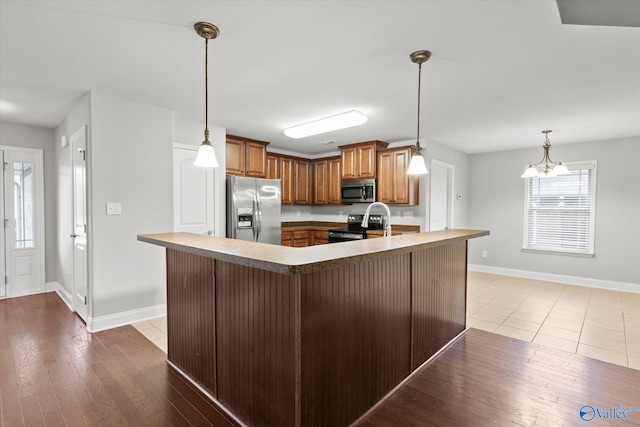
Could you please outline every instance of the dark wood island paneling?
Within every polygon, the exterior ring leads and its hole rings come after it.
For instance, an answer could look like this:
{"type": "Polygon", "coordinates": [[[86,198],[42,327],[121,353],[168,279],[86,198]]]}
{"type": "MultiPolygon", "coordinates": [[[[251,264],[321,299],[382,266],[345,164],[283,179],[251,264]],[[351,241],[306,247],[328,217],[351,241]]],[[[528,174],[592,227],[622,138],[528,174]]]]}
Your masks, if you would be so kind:
{"type": "Polygon", "coordinates": [[[168,363],[207,394],[216,405],[236,418],[239,424],[262,426],[345,426],[355,421],[426,360],[462,331],[465,325],[467,239],[489,234],[483,231],[450,230],[445,233],[428,233],[298,249],[177,233],[139,236],[139,240],[167,247],[168,363]]]}

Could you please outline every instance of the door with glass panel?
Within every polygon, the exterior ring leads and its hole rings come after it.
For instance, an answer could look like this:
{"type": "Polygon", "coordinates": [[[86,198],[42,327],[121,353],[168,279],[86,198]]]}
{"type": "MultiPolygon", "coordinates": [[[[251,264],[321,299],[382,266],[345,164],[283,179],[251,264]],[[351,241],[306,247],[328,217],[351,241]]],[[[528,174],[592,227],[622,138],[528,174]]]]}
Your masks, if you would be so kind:
{"type": "Polygon", "coordinates": [[[43,150],[26,149],[13,147],[3,147],[4,155],[4,235],[4,247],[5,253],[4,260],[5,268],[4,281],[6,285],[6,296],[21,296],[45,291],[44,266],[45,268],[44,209],[43,150]]]}

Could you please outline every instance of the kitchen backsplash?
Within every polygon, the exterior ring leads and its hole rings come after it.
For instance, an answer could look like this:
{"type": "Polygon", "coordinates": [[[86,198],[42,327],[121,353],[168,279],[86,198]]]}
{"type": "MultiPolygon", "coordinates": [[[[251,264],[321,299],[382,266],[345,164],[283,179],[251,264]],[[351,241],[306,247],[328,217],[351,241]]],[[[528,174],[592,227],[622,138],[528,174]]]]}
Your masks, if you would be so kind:
{"type": "MultiPolygon", "coordinates": [[[[363,214],[368,204],[352,204],[354,205],[330,206],[326,206],[282,205],[282,222],[299,221],[307,221],[346,222],[348,214],[363,214]]],[[[396,207],[390,206],[392,218],[390,223],[397,224],[418,225],[424,228],[424,217],[419,216],[419,207],[396,207]]],[[[374,209],[376,214],[383,214],[383,209],[374,209]]]]}

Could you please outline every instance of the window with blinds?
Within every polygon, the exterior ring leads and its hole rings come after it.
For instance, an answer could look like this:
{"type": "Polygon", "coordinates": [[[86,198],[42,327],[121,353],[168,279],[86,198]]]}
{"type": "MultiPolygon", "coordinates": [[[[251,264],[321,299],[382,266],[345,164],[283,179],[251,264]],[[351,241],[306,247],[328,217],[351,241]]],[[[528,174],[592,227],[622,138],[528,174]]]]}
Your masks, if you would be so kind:
{"type": "Polygon", "coordinates": [[[524,249],[590,255],[594,254],[595,187],[596,169],[596,161],[582,163],[566,163],[572,174],[554,177],[532,178],[526,179],[525,188],[524,249]]]}

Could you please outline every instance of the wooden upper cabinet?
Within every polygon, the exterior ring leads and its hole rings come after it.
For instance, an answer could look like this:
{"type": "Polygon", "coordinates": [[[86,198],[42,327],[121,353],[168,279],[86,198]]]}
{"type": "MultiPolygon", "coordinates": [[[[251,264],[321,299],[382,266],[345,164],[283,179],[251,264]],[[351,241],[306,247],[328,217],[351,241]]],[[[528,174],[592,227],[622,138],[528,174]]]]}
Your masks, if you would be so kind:
{"type": "Polygon", "coordinates": [[[226,173],[229,175],[244,175],[245,163],[245,145],[244,140],[235,138],[231,136],[227,136],[226,143],[226,173]]]}
{"type": "Polygon", "coordinates": [[[266,179],[282,179],[280,168],[280,159],[278,156],[271,153],[267,153],[267,160],[266,179]]]}
{"type": "Polygon", "coordinates": [[[377,150],[386,148],[388,143],[380,141],[374,140],[340,147],[341,151],[342,168],[341,179],[364,178],[376,178],[377,167],[376,169],[377,150]]]}
{"type": "Polygon", "coordinates": [[[329,182],[328,181],[328,160],[321,160],[313,162],[313,205],[324,205],[328,204],[329,182]]]}
{"type": "Polygon", "coordinates": [[[328,182],[329,180],[328,189],[328,194],[327,203],[333,205],[337,205],[341,204],[341,160],[340,156],[335,158],[329,159],[327,160],[328,168],[328,182]]]}
{"type": "Polygon", "coordinates": [[[294,170],[295,182],[293,183],[294,195],[293,205],[306,205],[312,203],[312,162],[295,159],[294,162],[294,170]]]}
{"type": "Polygon", "coordinates": [[[279,157],[279,166],[281,182],[281,187],[282,205],[290,205],[294,204],[294,191],[293,187],[294,183],[294,161],[292,158],[284,157],[279,157]]]}
{"type": "Polygon", "coordinates": [[[334,157],[323,159],[313,161],[313,205],[337,205],[341,204],[341,157],[334,157]]]}
{"type": "Polygon", "coordinates": [[[417,205],[419,202],[419,177],[416,175],[407,175],[406,173],[415,147],[412,146],[381,150],[377,153],[377,179],[378,201],[389,204],[408,205],[417,205]]]}
{"type": "Polygon", "coordinates": [[[245,144],[245,176],[264,178],[266,177],[267,161],[266,143],[247,141],[245,144]]]}
{"type": "Polygon", "coordinates": [[[229,175],[237,175],[261,178],[265,178],[267,171],[267,156],[266,147],[269,142],[258,141],[231,135],[228,135],[226,141],[226,173],[229,175]]]}

